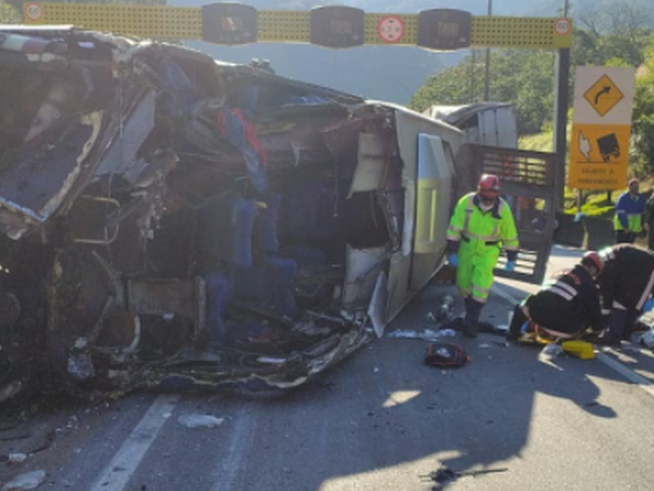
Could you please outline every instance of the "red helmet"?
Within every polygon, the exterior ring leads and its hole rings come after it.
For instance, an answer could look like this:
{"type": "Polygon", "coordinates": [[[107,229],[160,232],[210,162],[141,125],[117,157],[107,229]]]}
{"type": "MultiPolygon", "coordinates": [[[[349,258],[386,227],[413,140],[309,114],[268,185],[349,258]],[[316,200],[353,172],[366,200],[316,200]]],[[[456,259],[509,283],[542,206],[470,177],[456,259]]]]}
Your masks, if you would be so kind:
{"type": "Polygon", "coordinates": [[[481,196],[487,198],[495,198],[499,196],[500,190],[500,183],[499,179],[496,175],[490,174],[485,174],[481,176],[478,184],[477,193],[481,196]]]}
{"type": "Polygon", "coordinates": [[[584,254],[581,262],[583,265],[587,265],[594,266],[598,271],[598,275],[601,273],[604,267],[604,264],[600,257],[598,253],[594,251],[589,251],[584,254]]]}

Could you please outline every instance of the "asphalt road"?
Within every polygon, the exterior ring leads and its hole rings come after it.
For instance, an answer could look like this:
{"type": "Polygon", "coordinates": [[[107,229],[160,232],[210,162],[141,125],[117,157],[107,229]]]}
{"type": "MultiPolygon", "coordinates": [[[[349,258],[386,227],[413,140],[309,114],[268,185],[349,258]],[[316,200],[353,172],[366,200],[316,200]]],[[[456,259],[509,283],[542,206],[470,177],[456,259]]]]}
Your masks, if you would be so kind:
{"type": "MultiPolygon", "coordinates": [[[[457,335],[456,340],[467,348],[473,361],[462,369],[440,370],[421,363],[426,342],[386,338],[377,340],[323,377],[280,398],[258,399],[141,394],[85,407],[67,407],[32,419],[0,433],[1,454],[42,449],[20,464],[0,464],[0,483],[18,474],[35,470],[46,470],[46,480],[38,489],[99,491],[248,490],[430,490],[434,484],[420,479],[443,465],[458,471],[507,470],[475,477],[464,476],[437,489],[455,490],[651,490],[653,481],[654,433],[649,429],[654,417],[654,391],[647,380],[654,380],[654,358],[649,351],[606,352],[590,362],[564,356],[548,361],[539,356],[539,348],[506,346],[500,337],[485,334],[471,341],[457,335]],[[197,413],[225,419],[215,428],[188,429],[177,418],[197,413]]],[[[450,287],[435,284],[424,291],[394,322],[391,329],[420,329],[433,327],[423,320],[450,287]]],[[[522,298],[533,286],[500,280],[483,316],[497,324],[505,324],[514,298],[522,298]]],[[[551,261],[550,270],[558,270],[573,262],[580,252],[558,248],[551,261]]]]}

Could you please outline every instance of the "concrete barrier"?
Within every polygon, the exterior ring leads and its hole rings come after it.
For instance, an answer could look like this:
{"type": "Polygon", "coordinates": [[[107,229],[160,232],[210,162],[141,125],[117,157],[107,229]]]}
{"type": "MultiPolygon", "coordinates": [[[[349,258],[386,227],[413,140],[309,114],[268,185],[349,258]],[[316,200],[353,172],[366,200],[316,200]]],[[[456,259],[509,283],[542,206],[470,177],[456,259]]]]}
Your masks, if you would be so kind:
{"type": "Polygon", "coordinates": [[[556,218],[558,225],[554,233],[553,239],[555,243],[576,247],[582,247],[584,242],[585,230],[582,222],[574,222],[574,216],[568,215],[561,213],[557,213],[556,218]]]}
{"type": "MultiPolygon", "coordinates": [[[[579,222],[574,222],[574,215],[557,214],[556,216],[559,226],[554,235],[554,242],[560,244],[590,250],[597,250],[615,243],[615,233],[612,219],[605,218],[583,217],[579,222]]],[[[641,246],[647,248],[648,244],[647,238],[639,238],[635,243],[641,246]]]]}

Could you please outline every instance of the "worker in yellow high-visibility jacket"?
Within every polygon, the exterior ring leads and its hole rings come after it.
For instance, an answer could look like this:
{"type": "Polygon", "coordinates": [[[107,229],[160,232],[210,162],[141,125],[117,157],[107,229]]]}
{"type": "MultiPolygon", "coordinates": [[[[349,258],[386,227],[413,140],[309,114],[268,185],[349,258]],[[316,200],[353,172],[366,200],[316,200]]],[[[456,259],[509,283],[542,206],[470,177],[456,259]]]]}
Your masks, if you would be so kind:
{"type": "Polygon", "coordinates": [[[502,248],[506,250],[508,258],[505,268],[508,272],[514,270],[519,246],[516,227],[510,207],[500,196],[500,183],[497,176],[486,174],[480,178],[477,192],[470,193],[460,199],[455,208],[447,234],[447,258],[449,263],[457,268],[456,283],[465,301],[466,312],[463,333],[468,337],[476,337],[480,313],[486,301],[494,279],[493,272],[502,248]]]}

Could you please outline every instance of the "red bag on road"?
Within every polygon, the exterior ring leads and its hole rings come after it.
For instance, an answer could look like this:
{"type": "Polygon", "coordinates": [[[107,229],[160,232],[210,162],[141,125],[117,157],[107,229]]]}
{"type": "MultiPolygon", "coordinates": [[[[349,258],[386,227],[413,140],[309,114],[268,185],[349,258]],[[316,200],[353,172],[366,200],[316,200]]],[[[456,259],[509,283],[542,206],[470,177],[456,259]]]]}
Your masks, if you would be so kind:
{"type": "Polygon", "coordinates": [[[451,343],[432,343],[427,348],[425,355],[425,363],[431,366],[446,368],[450,368],[461,367],[471,360],[470,359],[463,347],[459,345],[451,343]]]}

